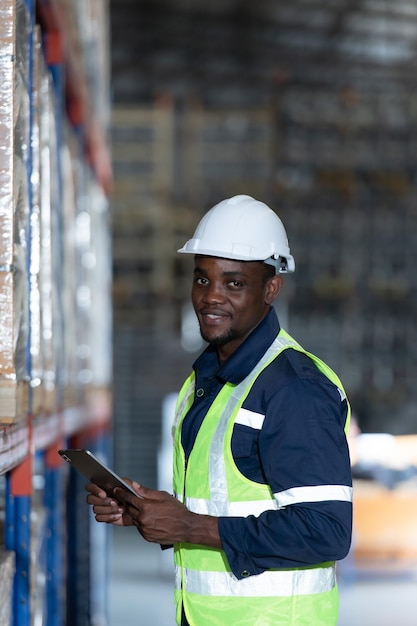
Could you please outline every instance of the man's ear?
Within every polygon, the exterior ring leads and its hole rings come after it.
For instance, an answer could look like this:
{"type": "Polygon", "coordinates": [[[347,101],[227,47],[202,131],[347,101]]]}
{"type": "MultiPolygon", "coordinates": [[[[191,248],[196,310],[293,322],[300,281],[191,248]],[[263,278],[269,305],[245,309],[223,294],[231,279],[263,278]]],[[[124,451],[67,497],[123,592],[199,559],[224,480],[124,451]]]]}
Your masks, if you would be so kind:
{"type": "Polygon", "coordinates": [[[265,294],[265,304],[271,304],[275,300],[278,295],[280,291],[284,281],[282,275],[276,275],[269,279],[266,285],[265,294]]]}

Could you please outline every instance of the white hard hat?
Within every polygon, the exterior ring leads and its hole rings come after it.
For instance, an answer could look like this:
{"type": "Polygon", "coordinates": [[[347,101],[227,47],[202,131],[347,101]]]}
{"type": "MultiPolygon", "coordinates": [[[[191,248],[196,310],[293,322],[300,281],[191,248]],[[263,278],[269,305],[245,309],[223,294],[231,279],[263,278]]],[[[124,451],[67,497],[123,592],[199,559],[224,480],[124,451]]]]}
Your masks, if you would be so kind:
{"type": "Polygon", "coordinates": [[[294,271],[295,267],[294,259],[290,253],[286,231],[279,217],[265,204],[247,195],[238,195],[222,201],[209,210],[199,223],[192,239],[188,240],[178,252],[183,253],[206,255],[245,261],[262,261],[275,267],[277,273],[289,273],[294,271]]]}

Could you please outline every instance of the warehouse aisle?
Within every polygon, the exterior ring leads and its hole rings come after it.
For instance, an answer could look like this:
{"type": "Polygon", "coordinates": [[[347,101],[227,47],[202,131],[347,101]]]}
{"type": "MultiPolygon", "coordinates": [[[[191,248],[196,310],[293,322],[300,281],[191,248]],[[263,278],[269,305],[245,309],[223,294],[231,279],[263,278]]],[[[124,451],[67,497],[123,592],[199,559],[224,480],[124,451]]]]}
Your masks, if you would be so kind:
{"type": "MultiPolygon", "coordinates": [[[[162,553],[157,546],[146,544],[133,528],[128,529],[114,529],[110,592],[110,626],[175,626],[173,603],[173,586],[169,552],[162,553]]],[[[338,626],[408,626],[417,626],[417,579],[398,579],[379,581],[372,580],[360,581],[342,579],[340,581],[340,617],[338,626]]]]}
{"type": "Polygon", "coordinates": [[[113,550],[111,561],[110,594],[109,602],[110,606],[110,626],[175,626],[173,596],[173,581],[170,551],[162,552],[158,546],[147,543],[140,536],[134,528],[114,528],[113,533],[113,550]]]}

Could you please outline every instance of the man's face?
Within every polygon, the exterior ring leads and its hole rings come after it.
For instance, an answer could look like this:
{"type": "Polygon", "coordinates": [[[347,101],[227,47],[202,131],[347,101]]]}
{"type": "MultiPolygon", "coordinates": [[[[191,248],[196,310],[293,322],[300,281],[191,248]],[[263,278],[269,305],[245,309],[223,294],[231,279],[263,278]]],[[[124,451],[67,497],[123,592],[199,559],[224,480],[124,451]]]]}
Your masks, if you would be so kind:
{"type": "Polygon", "coordinates": [[[207,256],[199,256],[195,257],[195,264],[192,294],[192,302],[199,322],[201,334],[204,340],[217,346],[219,358],[224,361],[235,351],[268,313],[270,305],[277,295],[282,283],[281,275],[266,279],[264,264],[257,261],[253,262],[239,261],[207,256]]]}

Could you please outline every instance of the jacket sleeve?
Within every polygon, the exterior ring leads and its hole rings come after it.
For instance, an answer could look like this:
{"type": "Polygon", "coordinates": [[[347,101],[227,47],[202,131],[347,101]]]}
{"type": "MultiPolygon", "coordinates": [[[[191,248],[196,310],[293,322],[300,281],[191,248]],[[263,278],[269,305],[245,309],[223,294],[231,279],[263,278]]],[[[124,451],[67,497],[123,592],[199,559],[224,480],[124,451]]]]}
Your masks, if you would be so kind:
{"type": "Polygon", "coordinates": [[[258,453],[264,479],[269,485],[280,509],[265,512],[258,517],[223,517],[219,519],[219,530],[224,550],[233,573],[239,578],[258,573],[270,568],[293,568],[342,559],[349,551],[352,525],[351,474],[348,447],[344,431],[347,409],[347,404],[333,384],[322,379],[297,379],[270,393],[264,392],[260,400],[257,394],[248,395],[246,408],[258,412],[263,411],[265,416],[261,430],[258,434],[258,453]]]}

